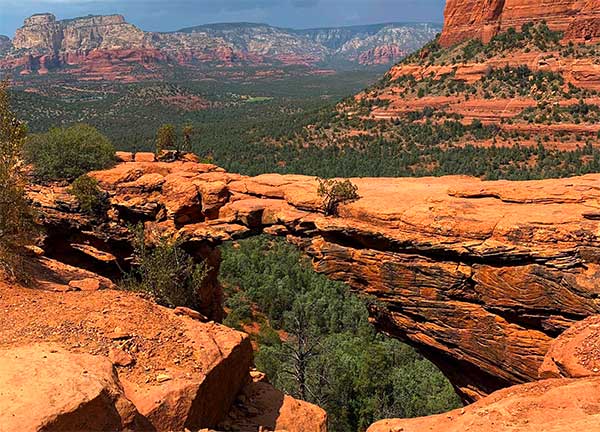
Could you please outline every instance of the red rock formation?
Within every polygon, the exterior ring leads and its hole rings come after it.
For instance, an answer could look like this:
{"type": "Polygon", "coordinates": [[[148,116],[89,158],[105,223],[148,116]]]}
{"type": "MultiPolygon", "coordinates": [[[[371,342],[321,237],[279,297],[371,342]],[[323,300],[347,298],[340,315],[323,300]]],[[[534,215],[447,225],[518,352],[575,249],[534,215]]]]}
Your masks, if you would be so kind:
{"type": "Polygon", "coordinates": [[[3,431],[26,431],[49,430],[59,431],[76,430],[96,431],[109,430],[122,430],[126,428],[142,428],[143,424],[135,407],[125,396],[114,367],[107,358],[88,354],[76,354],[68,352],[59,345],[47,344],[35,345],[8,349],[0,351],[0,384],[1,388],[0,407],[0,426],[3,431]]]}
{"type": "Polygon", "coordinates": [[[436,416],[415,419],[393,420],[385,420],[372,425],[367,432],[462,432],[466,431],[487,432],[566,432],[599,431],[598,418],[600,414],[600,378],[579,380],[565,380],[559,379],[542,381],[513,387],[499,391],[465,408],[436,416]]]}
{"type": "Polygon", "coordinates": [[[261,426],[267,430],[294,432],[327,432],[327,415],[322,409],[309,403],[297,400],[277,390],[270,385],[263,374],[256,372],[252,372],[252,381],[247,385],[239,396],[227,419],[218,426],[223,430],[241,432],[254,432],[261,430],[261,426]]]}
{"type": "MultiPolygon", "coordinates": [[[[0,283],[0,329],[0,430],[117,431],[167,431],[213,427],[228,417],[234,401],[243,393],[254,392],[250,372],[253,361],[252,348],[247,335],[211,322],[202,322],[203,316],[192,311],[166,309],[133,293],[108,290],[81,291],[68,282],[79,280],[82,271],[45,258],[40,260],[32,258],[28,262],[34,281],[33,289],[0,283]]],[[[310,416],[316,420],[326,418],[325,413],[319,408],[276,393],[269,384],[263,383],[260,392],[266,420],[234,408],[238,422],[255,421],[256,427],[269,427],[269,419],[279,425],[294,425],[294,415],[310,416]]],[[[290,426],[289,432],[307,432],[303,429],[290,426]]],[[[297,424],[307,424],[300,416],[297,424]]]]}
{"type": "Polygon", "coordinates": [[[367,432],[456,432],[470,430],[485,432],[490,431],[510,432],[565,431],[600,430],[598,419],[600,412],[600,378],[600,316],[596,315],[577,323],[553,341],[540,369],[540,378],[578,378],[576,379],[549,379],[529,384],[509,388],[495,393],[466,408],[441,415],[409,420],[404,419],[386,420],[378,422],[369,428],[367,432]]]}
{"type": "Polygon", "coordinates": [[[524,23],[546,21],[551,29],[565,31],[567,40],[588,40],[597,39],[600,35],[600,4],[594,0],[448,0],[445,12],[445,23],[440,42],[445,47],[470,39],[480,39],[486,43],[494,36],[510,27],[520,28],[524,23]]]}
{"type": "Polygon", "coordinates": [[[600,375],[600,316],[596,315],[579,322],[558,337],[552,344],[539,371],[540,378],[579,378],[600,375]]]}
{"type": "Polygon", "coordinates": [[[366,51],[360,54],[358,62],[364,65],[380,65],[396,63],[409,53],[403,50],[397,45],[384,45],[366,51]]]}
{"type": "MultiPolygon", "coordinates": [[[[220,241],[245,237],[264,230],[277,235],[287,235],[313,257],[316,270],[380,299],[380,307],[372,311],[376,327],[417,347],[447,374],[464,398],[471,401],[506,386],[535,380],[551,340],[576,321],[599,311],[595,298],[597,294],[596,274],[600,269],[600,254],[596,246],[598,212],[594,211],[599,176],[532,182],[487,182],[465,177],[414,179],[355,179],[362,199],[341,208],[341,218],[326,218],[319,213],[320,203],[315,180],[311,177],[270,175],[248,178],[195,162],[122,163],[113,169],[93,174],[110,194],[112,223],[103,226],[82,222],[57,208],[55,201],[64,202],[61,190],[31,195],[41,205],[50,235],[45,252],[59,259],[68,252],[54,244],[72,243],[85,229],[87,241],[116,256],[125,257],[127,236],[116,229],[128,221],[145,220],[151,228],[177,234],[200,256],[210,256],[220,241]],[[199,200],[186,192],[189,188],[200,196],[199,200]],[[177,185],[177,195],[166,185],[177,185]],[[60,237],[51,233],[61,226],[60,237]]],[[[220,300],[218,284],[203,288],[204,314],[211,316],[220,300]]],[[[218,269],[218,255],[211,261],[218,269]]]]}

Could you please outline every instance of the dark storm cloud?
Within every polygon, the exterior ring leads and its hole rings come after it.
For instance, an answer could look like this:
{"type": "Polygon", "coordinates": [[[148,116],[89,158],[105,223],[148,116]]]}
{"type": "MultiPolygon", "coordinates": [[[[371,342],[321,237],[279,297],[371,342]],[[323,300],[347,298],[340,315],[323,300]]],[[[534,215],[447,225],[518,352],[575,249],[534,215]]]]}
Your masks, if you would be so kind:
{"type": "Polygon", "coordinates": [[[146,30],[167,31],[205,23],[242,21],[251,22],[264,22],[275,25],[300,28],[326,26],[334,26],[397,21],[416,21],[441,22],[445,0],[0,0],[0,34],[12,35],[15,29],[21,25],[24,18],[34,13],[51,12],[60,18],[68,18],[81,15],[119,13],[125,15],[127,20],[146,30]]]}

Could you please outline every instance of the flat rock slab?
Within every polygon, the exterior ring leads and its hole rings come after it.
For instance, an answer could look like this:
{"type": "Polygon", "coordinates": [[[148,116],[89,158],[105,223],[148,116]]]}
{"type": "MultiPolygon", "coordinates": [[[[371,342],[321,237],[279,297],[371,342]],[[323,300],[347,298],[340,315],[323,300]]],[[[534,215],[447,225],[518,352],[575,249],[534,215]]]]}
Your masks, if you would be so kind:
{"type": "Polygon", "coordinates": [[[125,397],[116,372],[111,362],[104,357],[85,354],[73,354],[55,345],[43,344],[10,349],[0,352],[0,432],[53,431],[98,431],[119,430],[133,425],[137,415],[134,405],[125,397]]]}
{"type": "Polygon", "coordinates": [[[542,432],[575,432],[600,430],[600,377],[585,379],[553,379],[513,387],[499,391],[465,408],[435,416],[414,419],[394,420],[385,420],[374,424],[366,432],[542,432]]]}

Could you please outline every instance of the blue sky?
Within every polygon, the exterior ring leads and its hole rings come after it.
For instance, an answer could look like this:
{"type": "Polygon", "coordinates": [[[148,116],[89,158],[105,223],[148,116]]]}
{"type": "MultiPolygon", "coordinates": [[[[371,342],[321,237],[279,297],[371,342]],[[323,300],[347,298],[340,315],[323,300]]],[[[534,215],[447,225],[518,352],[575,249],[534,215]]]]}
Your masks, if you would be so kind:
{"type": "Polygon", "coordinates": [[[205,23],[246,21],[251,22],[263,22],[274,25],[299,28],[348,25],[398,21],[415,21],[442,22],[445,0],[0,0],[0,34],[13,35],[16,28],[22,25],[23,19],[34,13],[52,12],[59,18],[69,18],[82,15],[119,13],[125,15],[128,21],[133,23],[145,30],[167,31],[205,23]]]}

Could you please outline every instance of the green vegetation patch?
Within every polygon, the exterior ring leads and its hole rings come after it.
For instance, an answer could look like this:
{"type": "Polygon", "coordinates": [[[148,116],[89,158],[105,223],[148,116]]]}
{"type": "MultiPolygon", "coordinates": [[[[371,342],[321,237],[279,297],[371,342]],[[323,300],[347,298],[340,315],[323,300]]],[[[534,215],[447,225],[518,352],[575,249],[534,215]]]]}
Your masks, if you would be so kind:
{"type": "Polygon", "coordinates": [[[65,128],[52,128],[49,132],[32,136],[28,141],[26,147],[26,155],[28,162],[33,165],[35,176],[44,181],[64,179],[71,180],[91,171],[107,168],[114,163],[115,148],[109,140],[92,126],[81,124],[65,128]]]}
{"type": "Polygon", "coordinates": [[[363,431],[373,422],[383,418],[396,417],[415,417],[443,412],[460,406],[460,402],[449,383],[437,368],[422,357],[411,347],[376,333],[368,321],[367,304],[370,300],[351,293],[344,284],[332,281],[314,271],[296,248],[280,240],[258,237],[223,247],[223,260],[220,273],[226,295],[226,303],[229,313],[225,323],[239,328],[254,322],[260,322],[260,333],[254,336],[259,346],[256,360],[258,368],[267,373],[272,383],[280,389],[297,397],[317,404],[326,409],[329,415],[329,430],[333,432],[363,431]]]}

